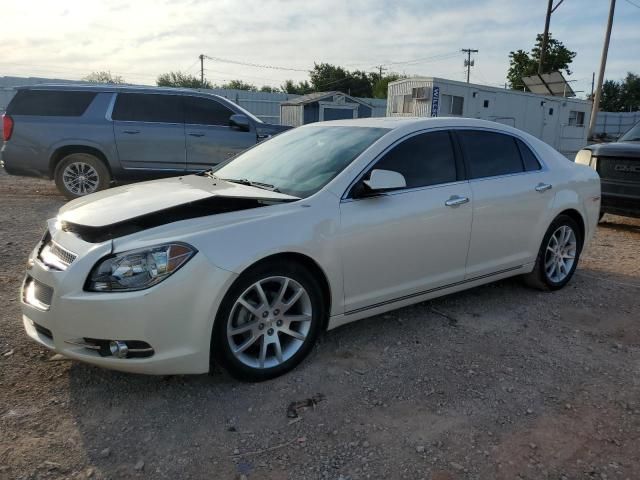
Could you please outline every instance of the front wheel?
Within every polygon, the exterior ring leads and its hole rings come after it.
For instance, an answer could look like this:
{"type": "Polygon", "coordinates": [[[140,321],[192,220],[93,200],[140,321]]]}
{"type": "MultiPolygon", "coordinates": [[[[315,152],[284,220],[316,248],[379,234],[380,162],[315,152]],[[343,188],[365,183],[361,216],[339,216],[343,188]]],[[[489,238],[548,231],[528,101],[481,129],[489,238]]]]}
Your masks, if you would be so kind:
{"type": "Polygon", "coordinates": [[[296,264],[269,262],[243,273],[229,290],[222,303],[215,320],[212,346],[215,357],[233,376],[241,380],[254,381],[266,380],[283,374],[295,367],[307,356],[314,344],[324,320],[326,310],[318,283],[306,269],[296,264]]]}
{"type": "Polygon", "coordinates": [[[54,174],[55,183],[59,191],[68,199],[74,199],[83,196],[108,188],[111,180],[110,172],[102,161],[94,155],[87,153],[72,153],[61,160],[56,167],[54,174]]]}
{"type": "Polygon", "coordinates": [[[534,269],[531,273],[524,276],[525,282],[533,287],[544,290],[556,290],[565,286],[571,279],[577,267],[583,243],[578,225],[570,216],[560,215],[550,225],[543,239],[536,261],[534,269]]]}

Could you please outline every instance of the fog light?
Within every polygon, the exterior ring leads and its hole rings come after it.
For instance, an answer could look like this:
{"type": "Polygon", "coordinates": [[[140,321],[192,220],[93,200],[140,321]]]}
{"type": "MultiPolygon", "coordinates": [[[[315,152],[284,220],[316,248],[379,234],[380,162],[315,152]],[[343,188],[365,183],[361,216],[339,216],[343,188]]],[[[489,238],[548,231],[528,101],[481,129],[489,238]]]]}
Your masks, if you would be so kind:
{"type": "Polygon", "coordinates": [[[119,341],[110,341],[109,346],[110,351],[112,355],[118,358],[126,358],[129,352],[128,346],[125,342],[119,341]]]}

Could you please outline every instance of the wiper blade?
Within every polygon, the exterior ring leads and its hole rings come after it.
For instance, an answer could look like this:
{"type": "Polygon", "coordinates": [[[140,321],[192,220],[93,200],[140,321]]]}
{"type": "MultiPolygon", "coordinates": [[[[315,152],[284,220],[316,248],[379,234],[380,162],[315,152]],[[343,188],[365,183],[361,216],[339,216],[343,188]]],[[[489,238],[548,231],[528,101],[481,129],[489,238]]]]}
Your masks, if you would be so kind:
{"type": "Polygon", "coordinates": [[[221,180],[233,183],[260,188],[278,193],[280,193],[279,189],[273,185],[265,183],[252,181],[245,178],[239,179],[227,179],[225,178],[221,180]]]}

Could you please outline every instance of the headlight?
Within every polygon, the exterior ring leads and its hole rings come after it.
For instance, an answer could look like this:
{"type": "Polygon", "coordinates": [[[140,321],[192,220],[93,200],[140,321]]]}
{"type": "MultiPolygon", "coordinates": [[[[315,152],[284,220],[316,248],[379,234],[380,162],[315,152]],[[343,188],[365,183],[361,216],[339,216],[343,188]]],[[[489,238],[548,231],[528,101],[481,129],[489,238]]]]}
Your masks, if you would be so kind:
{"type": "Polygon", "coordinates": [[[587,165],[591,165],[592,153],[592,151],[587,149],[581,149],[577,154],[575,158],[575,163],[580,164],[587,165]]]}
{"type": "Polygon", "coordinates": [[[87,281],[86,289],[90,291],[104,292],[131,291],[146,289],[161,282],[185,264],[197,251],[191,246],[180,243],[172,243],[152,247],[124,252],[103,259],[94,267],[87,281]]]}

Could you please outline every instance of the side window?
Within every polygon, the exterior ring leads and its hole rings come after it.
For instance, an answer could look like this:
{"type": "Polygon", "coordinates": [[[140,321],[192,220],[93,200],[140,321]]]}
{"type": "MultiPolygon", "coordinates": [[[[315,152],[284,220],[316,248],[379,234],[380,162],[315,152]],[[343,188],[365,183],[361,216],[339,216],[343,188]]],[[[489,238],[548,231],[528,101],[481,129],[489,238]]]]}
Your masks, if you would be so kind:
{"type": "Polygon", "coordinates": [[[540,170],[541,166],[537,159],[529,147],[520,140],[516,139],[521,155],[525,170],[530,171],[540,170]]]}
{"type": "Polygon", "coordinates": [[[14,97],[7,108],[7,114],[14,115],[51,116],[82,116],[95,97],[97,92],[87,91],[43,90],[20,90],[14,97]]]}
{"type": "Polygon", "coordinates": [[[112,114],[112,120],[149,122],[168,123],[183,123],[183,117],[182,98],[178,95],[152,94],[139,93],[118,93],[112,114]]]}
{"type": "Polygon", "coordinates": [[[235,112],[230,109],[219,102],[214,100],[201,97],[184,96],[185,112],[185,123],[190,124],[213,125],[221,125],[228,126],[230,118],[235,112]]]}
{"type": "Polygon", "coordinates": [[[373,169],[382,169],[394,171],[402,174],[405,178],[408,188],[432,185],[456,181],[456,171],[455,158],[450,137],[448,131],[439,131],[428,133],[418,134],[404,141],[385,154],[375,165],[373,169]]]}
{"type": "Polygon", "coordinates": [[[457,132],[464,155],[469,165],[469,178],[471,179],[496,176],[521,172],[523,171],[523,163],[520,157],[520,153],[514,137],[504,134],[483,131],[461,130],[457,132]]]}

